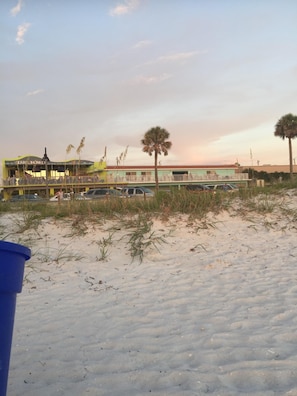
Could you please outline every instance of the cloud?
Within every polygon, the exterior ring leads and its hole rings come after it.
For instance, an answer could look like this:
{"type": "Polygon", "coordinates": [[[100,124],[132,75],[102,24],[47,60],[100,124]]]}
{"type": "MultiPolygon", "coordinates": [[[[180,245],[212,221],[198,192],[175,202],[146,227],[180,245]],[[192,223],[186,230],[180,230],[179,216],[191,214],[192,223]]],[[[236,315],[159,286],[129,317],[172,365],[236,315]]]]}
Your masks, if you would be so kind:
{"type": "Polygon", "coordinates": [[[39,94],[45,91],[42,89],[36,89],[38,90],[31,91],[26,94],[26,96],[34,96],[39,94]]]}
{"type": "Polygon", "coordinates": [[[170,55],[164,56],[159,57],[156,62],[170,62],[183,61],[187,59],[193,58],[195,56],[199,54],[206,53],[204,52],[193,51],[191,52],[183,52],[170,55]]]}
{"type": "Polygon", "coordinates": [[[27,31],[29,28],[31,24],[29,23],[23,23],[23,24],[18,26],[18,29],[16,38],[16,42],[20,45],[22,45],[24,42],[24,36],[27,31]]]}
{"type": "Polygon", "coordinates": [[[182,52],[164,56],[161,56],[156,59],[137,66],[138,67],[157,64],[161,63],[178,62],[182,62],[192,58],[198,55],[207,53],[207,51],[192,51],[190,52],[182,52]]]}
{"type": "Polygon", "coordinates": [[[137,49],[146,47],[150,45],[151,45],[152,42],[149,40],[142,40],[144,41],[140,41],[133,46],[134,49],[137,49]]]}
{"type": "Polygon", "coordinates": [[[159,76],[139,76],[134,79],[134,83],[138,85],[138,84],[142,84],[146,85],[155,84],[166,80],[172,77],[172,75],[164,73],[165,74],[163,74],[159,76]]]}
{"type": "Polygon", "coordinates": [[[18,0],[18,2],[16,6],[12,8],[10,12],[12,16],[15,16],[20,12],[23,5],[23,0],[18,0]]]}
{"type": "Polygon", "coordinates": [[[110,15],[113,16],[119,16],[127,14],[131,12],[138,7],[139,3],[139,0],[125,0],[123,3],[119,4],[115,7],[110,10],[110,15]]]}

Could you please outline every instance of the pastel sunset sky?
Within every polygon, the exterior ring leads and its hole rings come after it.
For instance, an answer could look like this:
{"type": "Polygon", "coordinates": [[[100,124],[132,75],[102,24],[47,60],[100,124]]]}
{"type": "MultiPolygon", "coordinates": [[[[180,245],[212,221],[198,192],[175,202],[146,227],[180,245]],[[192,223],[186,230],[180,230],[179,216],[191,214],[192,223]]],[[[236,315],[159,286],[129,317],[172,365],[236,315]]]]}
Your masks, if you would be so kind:
{"type": "MultiPolygon", "coordinates": [[[[117,157],[129,146],[125,165],[152,164],[153,159],[143,152],[140,141],[146,131],[155,126],[160,126],[168,130],[173,145],[168,156],[160,158],[162,164],[231,164],[237,161],[243,165],[288,164],[288,142],[274,136],[274,127],[279,118],[288,113],[297,114],[297,0],[292,0],[95,0],[0,0],[1,132],[0,160],[28,154],[42,156],[46,145],[49,158],[53,161],[65,160],[67,145],[78,146],[82,137],[86,139],[81,155],[83,159],[99,161],[107,146],[107,163],[115,166],[117,157]]],[[[293,157],[297,156],[297,139],[293,144],[293,157]]]]}

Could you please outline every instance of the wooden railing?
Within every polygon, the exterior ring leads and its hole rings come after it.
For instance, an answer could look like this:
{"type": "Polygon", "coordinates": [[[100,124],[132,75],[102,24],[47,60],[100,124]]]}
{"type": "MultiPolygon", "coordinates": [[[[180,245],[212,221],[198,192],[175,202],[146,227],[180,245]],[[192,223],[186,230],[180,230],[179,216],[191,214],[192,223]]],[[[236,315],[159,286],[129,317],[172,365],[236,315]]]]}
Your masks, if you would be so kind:
{"type": "MultiPolygon", "coordinates": [[[[69,177],[49,178],[47,179],[39,177],[19,178],[13,178],[3,179],[1,187],[16,186],[45,186],[46,184],[50,185],[76,185],[101,184],[117,184],[115,183],[128,184],[154,184],[156,179],[152,176],[142,176],[129,175],[125,176],[108,176],[106,180],[96,176],[77,176],[69,177]]],[[[189,182],[187,183],[220,182],[225,182],[248,181],[248,173],[235,173],[237,174],[223,176],[215,175],[168,175],[159,177],[159,184],[175,184],[179,182],[184,183],[189,182]]]]}

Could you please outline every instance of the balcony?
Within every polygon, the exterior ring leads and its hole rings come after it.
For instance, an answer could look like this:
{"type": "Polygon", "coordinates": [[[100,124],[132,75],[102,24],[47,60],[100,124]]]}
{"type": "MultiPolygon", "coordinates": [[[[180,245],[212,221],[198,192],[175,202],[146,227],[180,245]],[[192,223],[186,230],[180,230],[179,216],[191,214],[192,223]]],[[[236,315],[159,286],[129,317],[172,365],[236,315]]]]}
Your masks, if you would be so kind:
{"type": "MultiPolygon", "coordinates": [[[[106,181],[98,176],[70,176],[54,178],[48,178],[47,182],[49,186],[56,187],[54,186],[60,187],[67,186],[71,187],[76,186],[83,186],[103,184],[107,184],[112,185],[120,183],[121,184],[142,184],[154,185],[155,181],[154,177],[150,175],[146,176],[127,175],[127,176],[108,175],[106,181]]],[[[159,185],[176,185],[188,183],[192,183],[227,182],[225,181],[234,182],[239,182],[248,181],[248,173],[237,173],[230,175],[223,176],[215,175],[168,175],[159,177],[159,185]]],[[[29,177],[19,178],[11,177],[2,181],[2,188],[25,187],[39,187],[46,186],[46,179],[42,177],[29,177]]]]}
{"type": "MultiPolygon", "coordinates": [[[[170,185],[176,185],[188,183],[199,183],[222,182],[244,182],[249,180],[247,173],[237,173],[235,174],[222,176],[216,175],[180,175],[173,175],[159,176],[159,184],[170,185]]],[[[109,175],[107,178],[107,183],[110,184],[120,183],[123,184],[148,184],[155,185],[155,180],[154,176],[138,176],[134,175],[130,176],[117,176],[109,175]]]]}

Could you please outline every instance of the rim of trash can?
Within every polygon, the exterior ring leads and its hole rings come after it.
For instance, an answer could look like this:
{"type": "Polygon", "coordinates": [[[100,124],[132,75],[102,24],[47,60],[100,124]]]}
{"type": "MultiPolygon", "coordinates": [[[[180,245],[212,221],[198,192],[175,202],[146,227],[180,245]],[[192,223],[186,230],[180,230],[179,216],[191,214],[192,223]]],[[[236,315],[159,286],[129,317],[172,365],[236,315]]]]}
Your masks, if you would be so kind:
{"type": "Polygon", "coordinates": [[[25,261],[26,260],[30,259],[31,255],[31,250],[27,247],[16,243],[5,241],[0,241],[0,253],[1,255],[1,251],[5,251],[23,255],[25,257],[25,261]]]}

